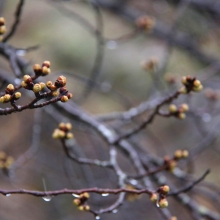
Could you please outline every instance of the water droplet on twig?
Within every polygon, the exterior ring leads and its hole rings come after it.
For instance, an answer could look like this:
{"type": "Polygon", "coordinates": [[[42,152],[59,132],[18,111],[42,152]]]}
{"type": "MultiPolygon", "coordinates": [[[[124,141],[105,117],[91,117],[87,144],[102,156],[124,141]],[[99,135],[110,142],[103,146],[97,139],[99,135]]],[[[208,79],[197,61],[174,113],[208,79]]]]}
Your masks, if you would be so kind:
{"type": "Polygon", "coordinates": [[[118,212],[117,208],[116,210],[115,208],[112,212],[113,214],[114,212],[114,214],[118,212]]]}
{"type": "Polygon", "coordinates": [[[74,194],[71,195],[77,198],[81,197],[77,194],[72,193],[74,194]]]}
{"type": "Polygon", "coordinates": [[[6,198],[7,197],[11,196],[11,194],[6,194],[6,198]]]}
{"type": "Polygon", "coordinates": [[[101,195],[104,197],[108,196],[110,194],[106,193],[102,193],[101,195]]]}
{"type": "Polygon", "coordinates": [[[41,198],[43,199],[43,200],[47,202],[51,201],[52,197],[50,196],[45,196],[41,198]]]}
{"type": "Polygon", "coordinates": [[[100,220],[101,219],[100,216],[97,215],[95,218],[96,220],[100,220]]]}

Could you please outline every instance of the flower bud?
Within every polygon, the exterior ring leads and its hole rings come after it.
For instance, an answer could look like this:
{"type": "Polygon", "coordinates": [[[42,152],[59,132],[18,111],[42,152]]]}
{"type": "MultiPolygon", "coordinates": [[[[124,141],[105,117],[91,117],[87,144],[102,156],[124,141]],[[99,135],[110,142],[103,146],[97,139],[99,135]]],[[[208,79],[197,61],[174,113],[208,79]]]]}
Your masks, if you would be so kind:
{"type": "Polygon", "coordinates": [[[56,97],[60,94],[59,93],[56,89],[55,91],[52,91],[51,95],[52,93],[52,96],[56,97]]]}
{"type": "Polygon", "coordinates": [[[40,84],[36,83],[33,87],[34,94],[35,93],[37,93],[41,91],[42,89],[40,84]]]}
{"type": "Polygon", "coordinates": [[[62,76],[59,76],[56,81],[55,84],[56,86],[61,87],[65,86],[66,84],[66,77],[62,76]]]}
{"type": "Polygon", "coordinates": [[[181,150],[176,150],[174,154],[174,158],[177,160],[181,159],[183,155],[183,151],[181,150]]]}
{"type": "Polygon", "coordinates": [[[159,200],[158,204],[160,208],[164,208],[168,207],[168,202],[166,198],[162,198],[164,199],[160,199],[160,202],[159,200]]]}
{"type": "Polygon", "coordinates": [[[67,102],[68,101],[68,97],[64,95],[64,96],[61,97],[61,102],[67,102]]]}
{"type": "Polygon", "coordinates": [[[20,92],[16,92],[14,95],[14,97],[16,100],[20,98],[21,97],[21,93],[20,92]]]}
{"type": "Polygon", "coordinates": [[[4,96],[0,97],[0,103],[3,103],[4,101],[4,96]]]}
{"type": "Polygon", "coordinates": [[[187,150],[183,150],[182,152],[182,156],[183,158],[187,158],[189,156],[189,152],[187,150]]]}
{"type": "Polygon", "coordinates": [[[66,123],[66,126],[65,124],[67,131],[68,129],[68,131],[72,129],[72,127],[71,123],[66,123]]]}
{"type": "Polygon", "coordinates": [[[44,61],[42,65],[43,68],[44,66],[48,68],[50,68],[50,61],[44,61]]]}
{"type": "Polygon", "coordinates": [[[42,69],[42,73],[44,76],[50,74],[51,71],[49,70],[51,69],[46,66],[43,66],[42,69]]]}
{"type": "Polygon", "coordinates": [[[81,204],[81,200],[77,198],[73,200],[73,204],[77,206],[79,206],[81,204]]]}
{"type": "Polygon", "coordinates": [[[5,20],[4,17],[0,17],[0,26],[3,26],[5,24],[5,20]]]}
{"type": "Polygon", "coordinates": [[[67,139],[72,139],[74,137],[73,133],[69,132],[68,132],[66,136],[67,139]]]}
{"type": "Polygon", "coordinates": [[[39,64],[35,64],[33,67],[33,69],[36,75],[38,75],[38,76],[42,74],[42,70],[40,65],[39,64]]]}
{"type": "Polygon", "coordinates": [[[14,85],[10,84],[7,86],[8,91],[9,90],[10,91],[14,91],[14,85]]]}
{"type": "Polygon", "coordinates": [[[189,110],[189,106],[188,105],[184,103],[185,104],[180,105],[179,110],[178,108],[179,112],[180,112],[184,113],[188,111],[189,110]]]}
{"type": "Polygon", "coordinates": [[[186,87],[181,87],[179,91],[181,94],[187,94],[188,92],[186,87]]]}
{"type": "Polygon", "coordinates": [[[178,115],[178,118],[182,120],[185,119],[186,116],[185,113],[180,112],[178,115]]]}
{"type": "Polygon", "coordinates": [[[169,193],[170,189],[171,188],[167,185],[163,185],[165,186],[161,186],[159,189],[160,193],[165,194],[163,195],[167,195],[169,193]]]}
{"type": "Polygon", "coordinates": [[[4,97],[4,102],[7,102],[11,100],[11,95],[7,94],[5,94],[4,97]]]}
{"type": "Polygon", "coordinates": [[[156,193],[152,193],[150,197],[151,202],[156,203],[158,199],[158,195],[156,193]]]}
{"type": "Polygon", "coordinates": [[[2,25],[4,26],[0,26],[0,33],[1,35],[5,33],[6,31],[6,26],[2,25]]]}
{"type": "Polygon", "coordinates": [[[170,113],[174,113],[177,112],[177,106],[175,104],[171,104],[170,103],[169,108],[170,113]]]}
{"type": "Polygon", "coordinates": [[[24,75],[23,78],[24,82],[28,83],[28,82],[32,81],[32,78],[28,75],[24,75]]]}

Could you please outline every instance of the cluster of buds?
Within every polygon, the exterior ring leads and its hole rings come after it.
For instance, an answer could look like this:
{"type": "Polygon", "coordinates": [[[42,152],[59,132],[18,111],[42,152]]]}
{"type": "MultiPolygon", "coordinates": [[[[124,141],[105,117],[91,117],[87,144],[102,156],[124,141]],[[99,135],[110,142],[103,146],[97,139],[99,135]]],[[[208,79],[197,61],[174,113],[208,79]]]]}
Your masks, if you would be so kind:
{"type": "Polygon", "coordinates": [[[34,72],[37,77],[41,76],[45,76],[49,74],[50,74],[51,70],[50,69],[50,61],[44,61],[42,65],[40,66],[39,64],[35,64],[33,67],[34,72]]]}
{"type": "Polygon", "coordinates": [[[142,29],[148,32],[150,32],[153,28],[155,25],[155,19],[151,17],[147,16],[143,16],[139,17],[136,21],[136,25],[137,27],[142,29]]]}
{"type": "Polygon", "coordinates": [[[187,76],[183,76],[181,81],[184,86],[180,89],[180,93],[185,94],[186,94],[192,91],[196,92],[200,92],[203,88],[203,86],[200,81],[196,79],[196,77],[187,76]]]}
{"type": "Polygon", "coordinates": [[[169,158],[168,156],[165,156],[164,160],[164,164],[166,165],[168,171],[173,172],[176,167],[177,167],[177,163],[179,160],[187,158],[189,156],[189,152],[186,150],[176,150],[174,154],[173,158],[169,158]]]}
{"type": "Polygon", "coordinates": [[[145,61],[142,62],[141,65],[143,69],[150,72],[154,72],[155,68],[158,64],[158,59],[154,57],[150,58],[149,60],[145,61]]]}
{"type": "Polygon", "coordinates": [[[186,117],[185,113],[190,110],[189,109],[189,108],[187,104],[184,103],[182,104],[178,107],[174,104],[170,104],[169,106],[169,110],[170,114],[180,119],[184,119],[186,117]]]}
{"type": "Polygon", "coordinates": [[[11,156],[7,156],[7,154],[5,152],[1,151],[0,152],[0,168],[6,171],[7,170],[10,168],[14,161],[14,160],[11,156]]]}
{"type": "Polygon", "coordinates": [[[2,103],[6,103],[12,101],[10,102],[17,100],[21,97],[21,93],[19,92],[15,92],[15,88],[14,85],[10,84],[9,84],[5,90],[5,94],[4,95],[0,97],[0,102],[2,103]]]}
{"type": "Polygon", "coordinates": [[[87,204],[86,203],[89,197],[91,197],[88,195],[90,194],[86,192],[81,194],[80,193],[79,197],[73,200],[73,204],[77,206],[80,211],[88,211],[90,210],[90,206],[87,204]]]}
{"type": "Polygon", "coordinates": [[[5,32],[6,32],[5,19],[2,17],[0,17],[0,41],[2,41],[2,38],[4,37],[2,37],[5,32]]]}
{"type": "Polygon", "coordinates": [[[34,83],[33,80],[33,79],[30,75],[24,75],[23,77],[23,81],[21,82],[21,86],[26,89],[31,90],[35,93],[38,93],[45,88],[45,84],[42,82],[38,83],[34,83]]]}
{"type": "Polygon", "coordinates": [[[163,208],[169,207],[168,206],[168,202],[166,198],[166,197],[170,190],[170,187],[168,185],[164,185],[164,186],[159,187],[157,191],[156,192],[151,194],[150,198],[151,202],[156,203],[158,207],[163,208]]]}
{"type": "Polygon", "coordinates": [[[215,90],[210,88],[206,88],[208,89],[205,89],[204,93],[207,98],[211,100],[216,101],[220,99],[220,90],[215,90]]]}
{"type": "Polygon", "coordinates": [[[55,129],[52,135],[53,138],[56,139],[69,139],[73,138],[73,133],[72,133],[69,131],[73,128],[72,127],[71,123],[66,123],[66,124],[62,122],[59,125],[59,127],[55,129]]]}
{"type": "Polygon", "coordinates": [[[71,97],[72,99],[72,94],[68,92],[68,91],[65,86],[66,84],[66,77],[62,76],[59,76],[55,82],[54,84],[50,81],[49,80],[46,84],[47,88],[51,91],[52,96],[58,96],[60,93],[61,97],[61,102],[67,102],[71,97]],[[57,90],[59,89],[59,94],[57,90]]]}

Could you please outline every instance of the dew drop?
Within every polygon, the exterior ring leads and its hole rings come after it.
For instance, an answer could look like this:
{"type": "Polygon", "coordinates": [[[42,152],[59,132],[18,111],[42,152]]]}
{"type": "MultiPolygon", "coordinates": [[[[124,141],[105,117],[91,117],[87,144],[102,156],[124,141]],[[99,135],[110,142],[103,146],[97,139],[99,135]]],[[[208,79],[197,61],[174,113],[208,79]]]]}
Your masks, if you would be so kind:
{"type": "Polygon", "coordinates": [[[116,41],[111,40],[107,42],[106,45],[108,49],[112,50],[116,49],[118,45],[116,41]]]}
{"type": "Polygon", "coordinates": [[[115,208],[112,212],[113,214],[114,212],[114,214],[118,212],[117,208],[116,210],[115,208]]]}
{"type": "Polygon", "coordinates": [[[160,207],[159,202],[157,200],[156,206],[159,207],[160,207]]]}
{"type": "Polygon", "coordinates": [[[110,194],[106,193],[102,193],[101,195],[104,197],[108,196],[110,194]]]}
{"type": "Polygon", "coordinates": [[[136,185],[138,184],[138,181],[134,179],[131,179],[130,182],[131,184],[136,185]]]}
{"type": "Polygon", "coordinates": [[[100,216],[96,216],[95,218],[96,220],[100,220],[101,219],[100,216]]]}
{"type": "Polygon", "coordinates": [[[41,198],[43,199],[43,200],[47,202],[51,201],[52,197],[50,196],[46,196],[41,198]]]}
{"type": "Polygon", "coordinates": [[[72,193],[74,194],[71,195],[77,198],[79,198],[81,196],[77,194],[72,193]]]}
{"type": "Polygon", "coordinates": [[[6,198],[7,197],[11,196],[11,194],[6,194],[6,198]]]}

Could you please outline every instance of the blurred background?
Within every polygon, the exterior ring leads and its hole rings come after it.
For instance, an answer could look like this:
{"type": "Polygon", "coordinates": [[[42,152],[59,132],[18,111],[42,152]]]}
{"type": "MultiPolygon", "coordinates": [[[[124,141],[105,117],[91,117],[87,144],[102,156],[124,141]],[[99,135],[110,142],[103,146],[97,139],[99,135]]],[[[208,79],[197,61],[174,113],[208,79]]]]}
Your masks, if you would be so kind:
{"type": "MultiPolygon", "coordinates": [[[[83,1],[27,0],[24,4],[19,27],[8,43],[18,49],[17,54],[29,62],[30,66],[36,63],[40,64],[45,60],[50,60],[52,73],[43,80],[54,80],[61,74],[67,77],[67,87],[74,96],[73,101],[96,118],[120,111],[125,111],[145,101],[167,96],[181,86],[181,77],[185,75],[195,76],[202,81],[204,89],[201,93],[182,96],[173,102],[177,104],[188,103],[190,110],[185,120],[157,117],[153,123],[131,140],[140,148],[141,152],[162,158],[166,155],[172,155],[176,149],[188,149],[192,156],[189,160],[180,163],[180,168],[198,178],[210,167],[211,173],[206,177],[207,185],[201,183],[198,188],[188,194],[203,205],[219,213],[219,188],[220,180],[219,171],[220,151],[218,134],[220,126],[219,107],[220,90],[219,85],[220,64],[219,60],[220,44],[220,2],[216,0],[180,0],[109,0],[83,1]],[[145,15],[149,16],[155,24],[150,30],[137,29],[137,19],[145,15]],[[22,49],[38,45],[38,49],[25,53],[22,49]],[[147,64],[154,63],[153,71],[147,64]]],[[[29,110],[0,117],[0,149],[15,159],[10,174],[0,173],[0,189],[15,189],[22,188],[36,190],[56,190],[64,188],[78,189],[97,186],[103,188],[117,188],[117,180],[114,172],[99,167],[80,165],[66,158],[59,142],[50,137],[60,121],[73,123],[75,150],[79,156],[103,160],[108,159],[108,146],[93,129],[66,115],[62,111],[57,114],[49,105],[45,109],[29,110]]],[[[40,198],[23,195],[12,195],[8,197],[1,196],[0,218],[5,220],[24,219],[60,219],[64,220],[77,219],[95,219],[91,214],[79,211],[72,203],[73,197],[69,195],[56,196],[49,203],[40,198]]],[[[151,205],[147,196],[143,196],[134,201],[126,200],[117,212],[103,215],[102,219],[162,219],[156,207],[151,205]]],[[[19,1],[9,0],[0,0],[0,14],[5,18],[8,31],[14,21],[14,14],[19,1]]],[[[171,213],[179,219],[194,219],[191,213],[173,199],[169,197],[171,213]]],[[[93,194],[90,205],[96,208],[106,207],[115,200],[115,196],[103,197],[93,194]]],[[[147,114],[139,116],[136,121],[120,121],[114,120],[106,123],[123,131],[142,120],[147,114]]],[[[133,170],[128,158],[119,151],[118,156],[122,168],[129,173],[133,170]]],[[[6,71],[14,76],[8,61],[1,55],[0,60],[0,71],[6,71]]],[[[32,99],[27,95],[20,102],[24,104],[32,99]]],[[[1,79],[1,91],[4,91],[6,84],[1,79]]],[[[174,179],[174,183],[184,186],[181,180],[174,179]]],[[[168,175],[168,179],[173,177],[168,175]]]]}

